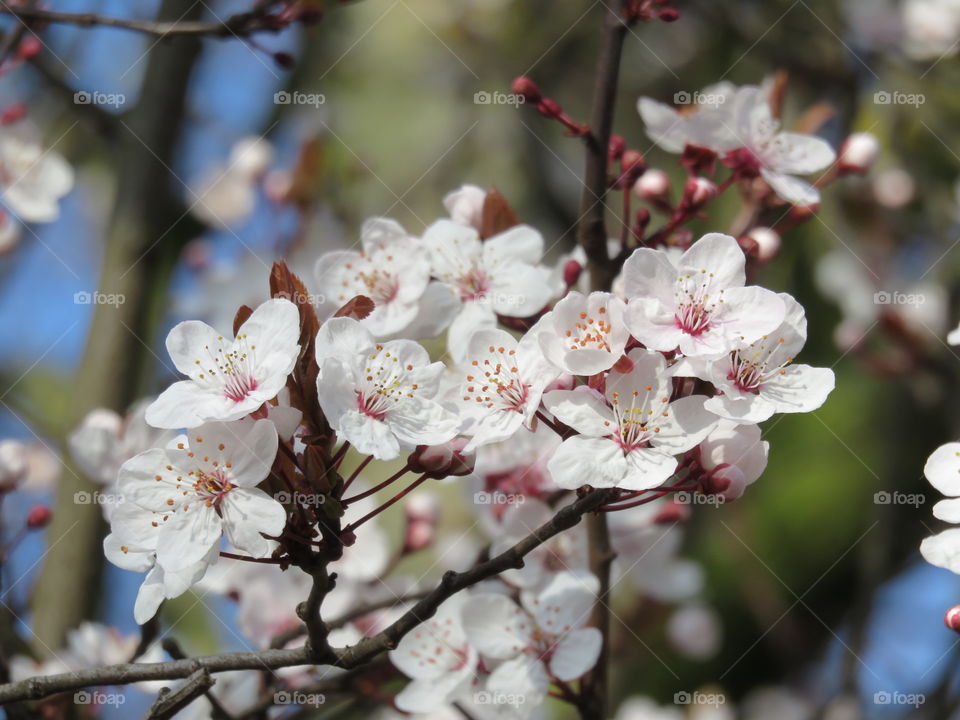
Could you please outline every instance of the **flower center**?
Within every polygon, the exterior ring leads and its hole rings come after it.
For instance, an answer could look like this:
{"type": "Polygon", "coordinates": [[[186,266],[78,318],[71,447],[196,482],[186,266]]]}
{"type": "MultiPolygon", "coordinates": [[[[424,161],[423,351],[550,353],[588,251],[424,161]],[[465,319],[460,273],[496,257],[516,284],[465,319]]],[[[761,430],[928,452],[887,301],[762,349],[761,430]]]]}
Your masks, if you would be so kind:
{"type": "Polygon", "coordinates": [[[767,347],[768,338],[764,338],[750,346],[750,348],[731,353],[731,368],[726,378],[741,392],[758,395],[764,383],[777,374],[785,374],[784,368],[792,362],[792,357],[785,358],[784,362],[779,363],[774,359],[774,355],[785,340],[779,337],[772,347],[767,347]]]}
{"type": "Polygon", "coordinates": [[[467,402],[473,401],[490,409],[522,413],[529,397],[529,386],[521,380],[516,362],[516,350],[490,345],[487,349],[486,356],[472,362],[478,373],[483,372],[482,380],[475,374],[467,375],[463,399],[467,402]]]}
{"type": "Polygon", "coordinates": [[[598,318],[593,317],[584,311],[579,313],[578,319],[573,327],[564,331],[569,350],[588,349],[594,349],[610,351],[609,336],[612,330],[612,324],[606,319],[607,307],[601,307],[597,309],[598,318]]]}
{"type": "MultiPolygon", "coordinates": [[[[242,334],[237,337],[228,351],[221,344],[213,352],[208,344],[204,347],[210,362],[209,366],[204,368],[201,360],[195,360],[195,364],[202,370],[195,379],[216,386],[218,383],[224,396],[234,402],[241,402],[257,389],[258,385],[254,370],[256,345],[248,344],[248,334],[242,334]]],[[[225,339],[221,336],[217,338],[221,342],[225,339]]]]}
{"type": "Polygon", "coordinates": [[[359,271],[356,277],[360,290],[374,301],[376,305],[384,305],[395,299],[399,288],[399,279],[392,273],[371,268],[368,272],[359,271]]]}
{"type": "Polygon", "coordinates": [[[643,393],[637,390],[631,391],[628,406],[619,392],[614,392],[611,406],[616,419],[617,428],[611,437],[621,448],[625,454],[649,446],[651,440],[660,430],[656,423],[661,419],[669,417],[669,397],[657,397],[652,393],[653,387],[648,385],[643,393]]]}
{"type": "Polygon", "coordinates": [[[698,272],[690,272],[677,277],[674,295],[676,301],[675,326],[691,336],[697,337],[711,329],[713,316],[723,299],[723,290],[719,291],[718,296],[714,299],[709,292],[709,284],[715,275],[706,269],[702,269],[698,272]]]}
{"type": "Polygon", "coordinates": [[[458,277],[456,285],[462,300],[465,301],[475,300],[484,298],[488,292],[490,287],[490,276],[483,270],[474,266],[472,266],[458,277]]]}
{"type": "Polygon", "coordinates": [[[364,376],[356,390],[357,400],[357,409],[363,414],[376,420],[383,420],[394,406],[404,398],[412,398],[419,385],[410,383],[406,374],[414,369],[412,364],[403,365],[395,353],[378,344],[375,352],[369,355],[363,370],[364,376]]]}
{"type": "Polygon", "coordinates": [[[187,474],[193,478],[193,488],[198,498],[208,506],[218,507],[230,491],[235,487],[222,470],[217,469],[211,473],[200,470],[194,470],[187,474]]]}

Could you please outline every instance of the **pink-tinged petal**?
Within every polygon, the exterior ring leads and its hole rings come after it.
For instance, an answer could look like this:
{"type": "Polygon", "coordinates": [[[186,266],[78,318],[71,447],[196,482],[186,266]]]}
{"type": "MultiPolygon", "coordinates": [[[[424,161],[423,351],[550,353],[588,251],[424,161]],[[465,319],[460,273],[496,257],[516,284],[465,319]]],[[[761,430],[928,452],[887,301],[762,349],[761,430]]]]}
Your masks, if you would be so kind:
{"type": "Polygon", "coordinates": [[[257,488],[238,488],[229,492],[220,507],[223,521],[223,528],[231,544],[237,549],[254,557],[268,557],[277,544],[264,538],[261,533],[275,537],[281,534],[286,523],[286,511],[278,501],[257,488]]]}
{"type": "Polygon", "coordinates": [[[762,439],[761,429],[755,424],[735,424],[729,420],[721,421],[718,425],[700,445],[701,464],[709,471],[722,464],[733,465],[740,469],[749,485],[761,476],[766,467],[770,444],[762,439]]]}
{"type": "Polygon", "coordinates": [[[192,381],[185,380],[172,383],[145,411],[145,421],[153,427],[171,429],[194,427],[210,420],[230,421],[239,419],[260,407],[263,399],[248,397],[238,403],[226,397],[220,389],[207,389],[192,381]]]}
{"type": "Polygon", "coordinates": [[[343,317],[329,319],[321,325],[316,338],[316,355],[318,364],[322,366],[326,358],[334,358],[349,363],[358,356],[367,353],[375,346],[374,336],[357,321],[351,318],[343,317]]]}
{"type": "Polygon", "coordinates": [[[209,380],[212,359],[221,357],[219,350],[227,353],[232,342],[232,337],[225,337],[209,325],[200,321],[186,321],[178,324],[171,329],[166,338],[166,348],[171,359],[178,371],[196,380],[201,373],[209,380]]]}
{"type": "Polygon", "coordinates": [[[543,254],[543,239],[540,233],[532,227],[525,225],[518,225],[490,238],[483,243],[483,253],[484,263],[488,268],[498,266],[502,263],[520,263],[530,265],[535,265],[541,261],[543,254]]]}
{"type": "Polygon", "coordinates": [[[221,519],[214,508],[197,499],[183,509],[172,512],[162,524],[158,542],[157,561],[165,570],[172,572],[184,569],[201,560],[220,540],[222,529],[221,519]]]}
{"type": "Polygon", "coordinates": [[[492,594],[478,594],[465,602],[462,613],[464,631],[469,642],[477,651],[488,658],[500,660],[513,657],[521,653],[532,644],[532,634],[535,628],[532,620],[528,614],[507,596],[492,594]]]}
{"type": "Polygon", "coordinates": [[[755,286],[729,289],[724,295],[724,302],[720,310],[715,315],[716,333],[724,336],[724,351],[732,350],[742,345],[751,343],[777,330],[783,322],[786,310],[783,300],[774,292],[755,286]]]}
{"type": "Polygon", "coordinates": [[[952,497],[960,497],[960,442],[951,442],[941,446],[932,453],[926,462],[924,469],[924,473],[927,479],[933,487],[943,494],[952,497]]]}
{"type": "Polygon", "coordinates": [[[549,666],[552,676],[558,680],[566,682],[575,680],[594,667],[601,651],[603,640],[602,635],[597,628],[582,628],[573,630],[564,635],[554,649],[549,666]]]}
{"type": "Polygon", "coordinates": [[[960,523],[960,498],[952,498],[939,501],[933,507],[933,514],[937,519],[954,524],[960,523]]]}
{"type": "Polygon", "coordinates": [[[359,252],[344,250],[336,250],[320,255],[314,267],[314,275],[319,293],[324,296],[324,301],[336,305],[341,305],[350,300],[354,293],[352,288],[357,271],[356,266],[364,261],[359,252]]]}
{"type": "Polygon", "coordinates": [[[650,349],[665,352],[675,350],[688,336],[677,324],[673,311],[658,300],[652,298],[634,297],[629,302],[625,313],[624,320],[631,335],[650,349]]]}
{"type": "Polygon", "coordinates": [[[960,575],[960,528],[952,528],[923,540],[920,546],[920,551],[923,556],[930,564],[947,569],[960,575]]]}
{"type": "Polygon", "coordinates": [[[695,242],[683,255],[678,263],[678,274],[700,274],[711,293],[721,290],[742,287],[745,282],[745,255],[734,237],[720,233],[708,233],[695,242]]]}
{"type": "Polygon", "coordinates": [[[599,488],[619,486],[627,470],[627,462],[620,447],[611,439],[574,436],[564,441],[554,454],[548,463],[548,469],[555,484],[563,489],[575,489],[587,484],[599,488]]]}
{"type": "Polygon", "coordinates": [[[810,412],[821,407],[835,386],[835,377],[833,371],[827,368],[817,368],[806,365],[789,365],[761,386],[761,395],[775,406],[776,412],[785,413],[810,412]]]}
{"type": "Polygon", "coordinates": [[[634,348],[628,355],[632,365],[631,369],[625,373],[614,371],[608,375],[605,389],[607,401],[612,404],[615,398],[619,398],[622,402],[624,398],[630,398],[636,390],[642,395],[650,393],[657,397],[669,397],[671,391],[670,378],[666,370],[666,361],[660,353],[647,351],[641,348],[634,348]]]}
{"type": "Polygon", "coordinates": [[[642,448],[633,450],[627,454],[625,461],[626,465],[624,476],[618,484],[621,488],[629,490],[644,490],[656,487],[662,484],[672,476],[678,465],[676,458],[664,452],[654,448],[642,448]]]}
{"type": "Polygon", "coordinates": [[[766,168],[761,168],[761,175],[779,197],[789,203],[800,206],[808,206],[817,204],[820,200],[820,195],[816,187],[805,181],[793,176],[773,171],[766,168]]]}
{"type": "Polygon", "coordinates": [[[562,422],[582,434],[595,437],[606,437],[615,431],[615,418],[611,410],[596,392],[589,390],[556,390],[546,393],[543,397],[543,404],[549,412],[562,422]]]}
{"type": "Polygon", "coordinates": [[[597,601],[597,595],[600,589],[598,579],[592,574],[586,571],[576,571],[564,570],[556,573],[528,609],[532,612],[539,628],[553,635],[560,635],[572,629],[584,626],[590,619],[592,610],[597,601]]]}
{"type": "Polygon", "coordinates": [[[677,399],[670,403],[666,411],[667,415],[656,420],[656,426],[659,430],[650,442],[653,446],[671,454],[678,454],[691,449],[700,443],[716,426],[718,417],[704,407],[705,396],[694,395],[677,399]]]}
{"type": "Polygon", "coordinates": [[[228,467],[231,484],[241,487],[253,487],[265,479],[269,473],[277,454],[278,438],[276,428],[269,419],[261,419],[252,423],[248,421],[240,423],[209,423],[193,429],[189,434],[190,448],[197,458],[204,458],[204,467],[228,467]]]}
{"type": "Polygon", "coordinates": [[[399,456],[400,452],[399,442],[386,423],[363,414],[357,411],[350,411],[343,414],[340,418],[338,430],[342,437],[350,442],[356,451],[362,454],[369,454],[380,460],[390,460],[399,456]]]}
{"type": "Polygon", "coordinates": [[[487,690],[503,698],[504,705],[513,699],[518,707],[532,708],[542,703],[549,686],[549,678],[542,661],[534,657],[524,655],[503,662],[490,675],[487,681],[487,690]]]}
{"type": "Polygon", "coordinates": [[[670,260],[666,252],[660,249],[639,248],[632,253],[625,262],[623,268],[624,290],[627,299],[643,298],[657,301],[671,307],[675,302],[673,287],[678,270],[670,260]]]}

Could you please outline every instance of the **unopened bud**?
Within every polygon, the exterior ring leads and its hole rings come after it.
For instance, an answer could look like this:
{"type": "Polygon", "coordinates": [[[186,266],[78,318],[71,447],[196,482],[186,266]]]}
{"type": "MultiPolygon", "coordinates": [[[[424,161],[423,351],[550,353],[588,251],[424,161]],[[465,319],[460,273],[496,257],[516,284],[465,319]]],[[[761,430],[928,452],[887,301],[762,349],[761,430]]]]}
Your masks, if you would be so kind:
{"type": "Polygon", "coordinates": [[[634,194],[640,199],[649,201],[660,202],[664,201],[668,198],[670,190],[670,179],[666,172],[659,169],[653,168],[645,171],[636,181],[633,187],[634,194]]]}
{"type": "Polygon", "coordinates": [[[537,110],[543,115],[550,118],[556,118],[562,115],[563,110],[559,103],[550,98],[542,98],[537,105],[537,110]]]}
{"type": "Polygon", "coordinates": [[[34,34],[30,34],[22,40],[17,47],[16,55],[19,59],[28,60],[37,56],[42,51],[42,44],[39,38],[34,34]]]}
{"type": "Polygon", "coordinates": [[[621,157],[621,174],[625,187],[629,188],[646,170],[646,162],[643,154],[638,151],[631,149],[624,151],[621,157]]]}
{"type": "Polygon", "coordinates": [[[580,262],[574,259],[570,259],[565,263],[563,271],[563,281],[568,288],[576,285],[583,271],[583,267],[580,262]]]}
{"type": "Polygon", "coordinates": [[[27,112],[27,106],[22,102],[14,102],[7,106],[0,117],[0,125],[9,125],[15,123],[23,118],[27,112]]]}
{"type": "Polygon", "coordinates": [[[37,505],[29,511],[26,522],[26,527],[33,529],[37,529],[45,527],[52,520],[52,512],[47,506],[37,505]]]}
{"type": "Polygon", "coordinates": [[[722,464],[717,466],[705,481],[705,490],[710,494],[719,495],[728,501],[736,500],[743,495],[747,484],[744,474],[736,465],[722,464]]]}
{"type": "Polygon", "coordinates": [[[878,140],[871,132],[858,132],[850,135],[841,146],[839,154],[839,168],[841,172],[854,173],[863,174],[872,166],[879,154],[880,148],[878,140]]]}
{"type": "Polygon", "coordinates": [[[411,455],[409,461],[411,471],[423,473],[435,478],[440,479],[447,477],[468,475],[473,472],[475,461],[474,453],[464,453],[463,449],[468,442],[467,438],[456,438],[452,440],[438,445],[428,446],[422,445],[417,447],[411,455]]]}
{"type": "Polygon", "coordinates": [[[512,81],[511,86],[512,92],[516,95],[524,96],[525,102],[535,104],[540,103],[542,97],[538,86],[531,80],[524,76],[519,76],[512,81]]]}
{"type": "Polygon", "coordinates": [[[673,8],[666,8],[658,12],[658,17],[661,21],[670,23],[675,21],[679,19],[680,15],[679,11],[673,8]]]}
{"type": "Polygon", "coordinates": [[[439,516],[439,501],[434,493],[426,492],[421,492],[411,496],[406,502],[404,506],[405,513],[409,522],[417,522],[436,523],[439,516]]]}
{"type": "Polygon", "coordinates": [[[717,187],[713,182],[701,177],[696,177],[688,179],[684,188],[684,196],[681,204],[689,211],[696,211],[708,204],[717,197],[718,191],[717,187]]]}
{"type": "Polygon", "coordinates": [[[636,213],[633,231],[638,237],[642,237],[644,234],[650,222],[651,218],[650,211],[646,208],[640,208],[636,213]]]}
{"type": "Polygon", "coordinates": [[[403,551],[406,553],[422,551],[432,545],[435,537],[435,527],[433,524],[421,522],[412,522],[407,525],[404,536],[404,540],[403,551]]]}
{"type": "Polygon", "coordinates": [[[611,162],[619,159],[622,157],[626,147],[623,137],[617,134],[613,134],[610,138],[608,146],[608,157],[611,162]]]}
{"type": "Polygon", "coordinates": [[[686,521],[690,517],[691,511],[689,504],[679,503],[672,499],[653,519],[654,524],[674,524],[686,521]]]}
{"type": "Polygon", "coordinates": [[[754,228],[748,232],[744,239],[745,250],[753,255],[762,262],[767,262],[772,259],[779,253],[781,246],[781,237],[776,231],[768,227],[761,226],[754,228]]]}
{"type": "Polygon", "coordinates": [[[960,605],[951,608],[945,613],[944,620],[946,626],[952,631],[960,633],[960,605]]]}

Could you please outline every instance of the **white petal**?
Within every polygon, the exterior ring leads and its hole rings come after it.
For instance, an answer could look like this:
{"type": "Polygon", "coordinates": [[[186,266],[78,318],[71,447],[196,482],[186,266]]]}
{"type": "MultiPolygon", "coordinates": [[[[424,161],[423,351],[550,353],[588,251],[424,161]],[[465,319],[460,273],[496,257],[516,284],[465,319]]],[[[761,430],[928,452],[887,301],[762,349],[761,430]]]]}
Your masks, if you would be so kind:
{"type": "Polygon", "coordinates": [[[491,659],[504,659],[516,656],[531,644],[531,635],[534,629],[532,620],[527,613],[508,597],[503,595],[485,594],[478,594],[468,600],[462,607],[463,628],[468,640],[477,651],[491,659]]]}
{"type": "Polygon", "coordinates": [[[929,563],[949,570],[960,575],[960,528],[952,528],[923,540],[920,547],[920,552],[929,563]]]}
{"type": "Polygon", "coordinates": [[[584,435],[595,437],[604,437],[613,433],[615,429],[614,415],[611,410],[594,390],[556,390],[545,393],[542,400],[544,407],[560,421],[584,435]]]}
{"type": "Polygon", "coordinates": [[[760,173],[777,195],[789,203],[800,206],[808,206],[817,204],[820,200],[820,193],[814,186],[799,178],[763,168],[760,173]]]}
{"type": "Polygon", "coordinates": [[[619,487],[630,490],[644,490],[656,487],[662,484],[671,477],[676,469],[678,462],[673,456],[653,448],[643,448],[630,451],[627,455],[625,461],[627,466],[623,479],[618,483],[619,487]]]}
{"type": "Polygon", "coordinates": [[[556,679],[564,682],[575,680],[591,669],[595,665],[602,647],[603,638],[599,630],[595,628],[583,628],[573,630],[565,634],[554,649],[549,665],[551,673],[556,679]]]}
{"type": "Polygon", "coordinates": [[[960,523],[960,498],[952,498],[939,501],[933,506],[933,515],[937,518],[946,522],[956,524],[960,523]]]}
{"type": "Polygon", "coordinates": [[[924,469],[924,474],[933,487],[945,495],[953,497],[960,497],[960,443],[952,442],[941,446],[932,453],[926,462],[924,469]]]}
{"type": "Polygon", "coordinates": [[[627,471],[627,464],[622,451],[613,440],[602,438],[591,438],[580,435],[566,439],[556,451],[548,463],[548,469],[555,484],[563,489],[576,489],[586,484],[597,488],[618,486],[627,471]]]}
{"type": "Polygon", "coordinates": [[[213,507],[208,507],[198,499],[186,511],[182,509],[172,513],[162,525],[157,550],[157,562],[166,570],[172,572],[185,569],[203,559],[207,554],[220,540],[222,527],[221,520],[213,507]]]}
{"type": "Polygon", "coordinates": [[[375,342],[369,331],[353,318],[342,317],[340,318],[331,318],[322,324],[317,334],[316,341],[316,353],[318,364],[323,365],[323,361],[327,358],[333,358],[338,359],[348,364],[359,355],[366,353],[374,346],[375,342]]]}
{"type": "Polygon", "coordinates": [[[267,557],[272,551],[276,544],[264,538],[261,533],[272,536],[280,536],[286,523],[286,511],[278,501],[257,488],[236,488],[228,493],[221,505],[223,528],[231,544],[239,550],[255,557],[267,557]]]}

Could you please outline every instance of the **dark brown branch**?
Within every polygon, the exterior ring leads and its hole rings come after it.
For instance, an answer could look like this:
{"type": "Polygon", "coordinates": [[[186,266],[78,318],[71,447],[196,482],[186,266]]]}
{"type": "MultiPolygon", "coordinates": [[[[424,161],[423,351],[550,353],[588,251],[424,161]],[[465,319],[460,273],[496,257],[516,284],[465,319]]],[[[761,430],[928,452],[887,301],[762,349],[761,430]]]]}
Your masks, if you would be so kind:
{"type": "Polygon", "coordinates": [[[331,664],[347,669],[355,668],[368,662],[384,651],[394,648],[401,638],[422,622],[432,617],[443,602],[458,592],[509,569],[522,567],[525,556],[551,538],[577,524],[583,516],[595,510],[612,499],[612,490],[593,490],[561,509],[554,517],[503,553],[464,572],[447,572],[438,585],[412,608],[378,635],[365,639],[350,647],[330,651],[330,656],[316,653],[308,646],[290,650],[272,649],[254,652],[230,653],[157,663],[127,663],[34,678],[0,686],[0,704],[47,697],[58,693],[92,686],[121,685],[148,680],[167,680],[187,677],[201,669],[211,673],[248,669],[259,670],[311,664],[331,664]]]}
{"type": "Polygon", "coordinates": [[[14,16],[25,22],[34,22],[66,24],[82,27],[109,27],[137,32],[160,38],[180,36],[207,37],[244,37],[256,32],[276,32],[286,27],[287,23],[278,20],[268,9],[277,3],[273,2],[251,11],[235,14],[221,21],[180,20],[174,21],[162,21],[127,19],[102,16],[92,13],[73,13],[4,4],[0,6],[0,13],[14,16]]]}
{"type": "Polygon", "coordinates": [[[145,720],[167,720],[173,717],[183,709],[203,695],[214,685],[215,681],[206,669],[201,668],[190,675],[185,683],[180,687],[172,691],[168,688],[163,688],[145,717],[145,720]]]}
{"type": "Polygon", "coordinates": [[[589,135],[585,136],[586,154],[584,180],[584,188],[581,195],[580,213],[577,240],[587,254],[592,290],[609,290],[617,270],[608,255],[605,215],[606,209],[605,200],[608,188],[608,148],[612,127],[622,48],[628,27],[625,15],[627,0],[616,0],[609,4],[602,4],[603,24],[599,56],[595,76],[589,135]]]}

